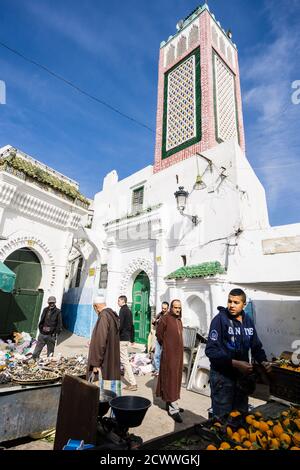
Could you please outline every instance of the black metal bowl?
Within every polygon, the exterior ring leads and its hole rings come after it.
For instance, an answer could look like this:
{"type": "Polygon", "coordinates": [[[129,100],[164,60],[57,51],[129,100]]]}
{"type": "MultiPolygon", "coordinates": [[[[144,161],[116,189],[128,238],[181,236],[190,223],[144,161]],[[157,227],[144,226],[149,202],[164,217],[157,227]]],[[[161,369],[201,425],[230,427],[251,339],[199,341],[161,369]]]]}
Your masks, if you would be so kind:
{"type": "Polygon", "coordinates": [[[137,396],[124,396],[115,398],[110,401],[110,406],[114,414],[116,420],[119,424],[124,426],[128,428],[135,427],[139,426],[142,422],[147,411],[147,410],[151,405],[151,401],[145,398],[137,396]]]}
{"type": "Polygon", "coordinates": [[[118,397],[116,393],[112,391],[104,389],[100,389],[99,400],[98,417],[103,417],[108,411],[110,407],[110,401],[116,397],[118,397]]]}

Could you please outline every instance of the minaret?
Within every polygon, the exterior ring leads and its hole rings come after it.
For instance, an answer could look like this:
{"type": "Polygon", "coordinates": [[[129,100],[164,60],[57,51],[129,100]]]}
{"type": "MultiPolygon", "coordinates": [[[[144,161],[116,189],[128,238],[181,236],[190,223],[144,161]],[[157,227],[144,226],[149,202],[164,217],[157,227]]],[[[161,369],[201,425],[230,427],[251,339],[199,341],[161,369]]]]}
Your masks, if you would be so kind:
{"type": "Polygon", "coordinates": [[[177,24],[177,33],[166,41],[161,43],[159,62],[158,94],[155,157],[154,172],[160,171],[199,152],[204,151],[235,137],[243,151],[245,150],[244,133],[237,49],[231,40],[231,33],[223,30],[206,4],[197,8],[186,18],[177,24]]]}

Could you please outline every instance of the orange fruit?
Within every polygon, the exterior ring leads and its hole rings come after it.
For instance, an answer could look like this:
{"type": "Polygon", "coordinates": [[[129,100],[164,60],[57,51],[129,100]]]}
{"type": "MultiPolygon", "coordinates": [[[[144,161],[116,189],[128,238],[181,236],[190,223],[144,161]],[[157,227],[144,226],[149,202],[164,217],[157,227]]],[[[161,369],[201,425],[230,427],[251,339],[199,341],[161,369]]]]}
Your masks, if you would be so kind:
{"type": "Polygon", "coordinates": [[[232,448],[231,447],[230,444],[226,442],[222,442],[220,445],[220,449],[224,450],[228,450],[232,448]]]}
{"type": "Polygon", "coordinates": [[[293,446],[293,447],[290,448],[290,450],[298,450],[299,452],[300,448],[298,447],[293,446]]]}
{"type": "Polygon", "coordinates": [[[231,412],[230,412],[229,416],[234,417],[240,416],[241,414],[239,411],[235,410],[231,412]]]}
{"type": "Polygon", "coordinates": [[[295,445],[296,446],[300,447],[300,432],[296,432],[292,435],[292,439],[295,445]]]}
{"type": "Polygon", "coordinates": [[[260,421],[259,424],[259,429],[263,432],[267,432],[269,430],[269,426],[266,422],[262,421],[260,421]]]}
{"type": "Polygon", "coordinates": [[[274,436],[278,437],[283,433],[283,429],[280,423],[279,423],[275,425],[274,424],[273,431],[274,436]]]}
{"type": "Polygon", "coordinates": [[[251,441],[247,440],[246,439],[243,443],[243,444],[246,448],[250,448],[252,445],[251,441]]]}
{"type": "Polygon", "coordinates": [[[233,434],[233,432],[231,428],[232,427],[227,426],[226,429],[228,437],[230,437],[231,438],[233,434]]]}
{"type": "Polygon", "coordinates": [[[236,446],[235,445],[234,450],[247,450],[245,449],[241,446],[236,446]]]}
{"type": "Polygon", "coordinates": [[[290,420],[291,419],[287,418],[283,420],[282,424],[286,427],[288,427],[290,424],[290,420]]]}
{"type": "Polygon", "coordinates": [[[236,442],[241,442],[241,438],[239,433],[238,432],[234,432],[236,433],[233,433],[231,438],[236,442]]]}
{"type": "Polygon", "coordinates": [[[249,424],[251,425],[254,419],[254,416],[252,415],[248,415],[248,417],[247,415],[245,419],[248,425],[249,424]]]}
{"type": "Polygon", "coordinates": [[[238,432],[238,433],[242,438],[247,436],[247,431],[243,428],[239,428],[237,432],[238,432]]]}
{"type": "Polygon", "coordinates": [[[256,412],[253,414],[257,417],[261,417],[260,418],[262,417],[262,413],[260,412],[256,412]]]}
{"type": "Polygon", "coordinates": [[[257,436],[255,432],[253,433],[250,432],[249,438],[252,443],[255,442],[256,442],[256,440],[257,436]]]}
{"type": "Polygon", "coordinates": [[[260,429],[260,422],[255,420],[252,421],[252,426],[256,429],[260,429]]]}
{"type": "Polygon", "coordinates": [[[290,436],[286,433],[281,433],[280,437],[279,435],[280,442],[283,442],[287,444],[288,445],[292,444],[291,443],[291,439],[290,436]]]}
{"type": "Polygon", "coordinates": [[[280,443],[278,439],[276,438],[274,438],[270,440],[270,447],[274,449],[278,449],[280,445],[280,443]]]}
{"type": "Polygon", "coordinates": [[[217,450],[217,449],[213,444],[212,446],[211,444],[207,446],[206,450],[217,450]]]}
{"type": "Polygon", "coordinates": [[[269,426],[273,426],[274,424],[272,420],[268,420],[267,423],[269,426]]]}

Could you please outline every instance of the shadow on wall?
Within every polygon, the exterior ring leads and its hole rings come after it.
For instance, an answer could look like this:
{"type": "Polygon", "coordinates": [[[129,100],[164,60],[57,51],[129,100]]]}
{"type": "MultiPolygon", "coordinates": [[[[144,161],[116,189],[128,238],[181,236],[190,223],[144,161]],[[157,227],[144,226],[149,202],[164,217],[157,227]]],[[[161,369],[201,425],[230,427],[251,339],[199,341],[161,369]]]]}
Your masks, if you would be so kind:
{"type": "Polygon", "coordinates": [[[89,273],[89,268],[94,265],[97,260],[97,257],[94,250],[93,250],[89,257],[85,259],[81,270],[79,287],[70,288],[64,292],[62,304],[62,315],[64,327],[77,335],[89,338],[97,318],[96,314],[94,312],[92,304],[93,294],[95,289],[93,284],[91,287],[84,287],[88,285],[89,273]]]}
{"type": "Polygon", "coordinates": [[[297,346],[294,342],[295,341],[300,339],[300,300],[253,300],[255,323],[258,335],[262,342],[268,358],[270,361],[273,357],[277,357],[284,351],[295,351],[297,346]]]}

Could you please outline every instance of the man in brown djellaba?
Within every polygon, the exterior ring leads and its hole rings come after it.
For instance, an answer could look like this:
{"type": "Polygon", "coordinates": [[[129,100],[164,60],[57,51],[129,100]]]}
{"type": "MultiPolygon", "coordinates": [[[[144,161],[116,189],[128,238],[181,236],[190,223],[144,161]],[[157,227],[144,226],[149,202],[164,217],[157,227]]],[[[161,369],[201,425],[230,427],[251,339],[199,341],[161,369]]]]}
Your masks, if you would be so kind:
{"type": "Polygon", "coordinates": [[[180,413],[185,411],[179,407],[177,401],[180,397],[180,392],[182,380],[183,362],[183,328],[181,318],[181,302],[176,299],[171,302],[170,311],[162,317],[158,325],[156,333],[158,341],[162,347],[161,360],[157,386],[156,395],[162,398],[166,403],[168,413],[176,422],[180,423],[183,421],[180,413]]]}

